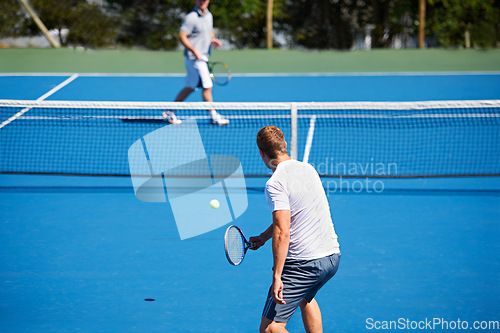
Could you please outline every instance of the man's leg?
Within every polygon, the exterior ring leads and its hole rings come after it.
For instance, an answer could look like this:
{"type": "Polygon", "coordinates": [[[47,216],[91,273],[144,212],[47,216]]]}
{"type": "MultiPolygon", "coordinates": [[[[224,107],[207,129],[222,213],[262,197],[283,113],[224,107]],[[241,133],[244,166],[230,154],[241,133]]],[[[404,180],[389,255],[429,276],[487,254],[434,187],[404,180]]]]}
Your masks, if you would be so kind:
{"type": "MultiPolygon", "coordinates": [[[[162,114],[164,118],[174,125],[179,125],[183,122],[179,119],[178,119],[174,111],[172,110],[165,110],[162,114]]],[[[185,100],[185,99],[195,90],[191,88],[187,86],[186,86],[179,92],[175,100],[175,102],[181,102],[185,100]]]]}
{"type": "Polygon", "coordinates": [[[202,95],[203,100],[206,102],[213,102],[212,92],[212,88],[203,88],[202,95]]]}
{"type": "Polygon", "coordinates": [[[305,299],[301,302],[300,306],[304,327],[307,333],[323,333],[322,325],[322,321],[320,309],[318,304],[314,298],[309,304],[305,299]]]}
{"type": "Polygon", "coordinates": [[[189,87],[185,87],[180,91],[175,100],[175,102],[181,102],[185,100],[185,99],[195,90],[189,87]]]}
{"type": "Polygon", "coordinates": [[[286,327],[286,323],[282,323],[273,321],[265,317],[262,317],[261,322],[260,329],[260,333],[288,333],[288,331],[284,328],[286,327]]]}
{"type": "MultiPolygon", "coordinates": [[[[211,116],[213,124],[221,125],[221,126],[229,124],[229,120],[224,118],[219,114],[217,113],[215,109],[211,109],[209,110],[208,110],[211,116]]],[[[206,102],[213,102],[212,90],[211,86],[210,88],[203,88],[202,93],[203,100],[206,102]]]]}

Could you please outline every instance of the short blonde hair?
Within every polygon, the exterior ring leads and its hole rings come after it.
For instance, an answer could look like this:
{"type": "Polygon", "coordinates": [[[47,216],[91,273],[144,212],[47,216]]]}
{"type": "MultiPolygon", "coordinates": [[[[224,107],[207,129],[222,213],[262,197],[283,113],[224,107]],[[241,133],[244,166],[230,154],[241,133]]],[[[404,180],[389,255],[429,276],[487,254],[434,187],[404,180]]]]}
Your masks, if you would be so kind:
{"type": "Polygon", "coordinates": [[[286,143],[283,132],[280,129],[273,125],[263,127],[258,133],[257,136],[257,144],[260,150],[262,150],[269,158],[274,159],[280,155],[287,154],[286,143]]]}

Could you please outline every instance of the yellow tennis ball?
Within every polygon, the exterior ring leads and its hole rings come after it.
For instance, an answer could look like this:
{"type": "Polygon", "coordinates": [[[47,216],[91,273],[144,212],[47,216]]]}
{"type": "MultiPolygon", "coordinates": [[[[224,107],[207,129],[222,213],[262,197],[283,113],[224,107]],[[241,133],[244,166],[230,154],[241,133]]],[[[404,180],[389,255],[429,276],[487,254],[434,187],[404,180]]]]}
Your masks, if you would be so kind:
{"type": "Polygon", "coordinates": [[[210,207],[214,209],[215,209],[219,208],[220,204],[218,200],[214,199],[210,201],[210,207]]]}

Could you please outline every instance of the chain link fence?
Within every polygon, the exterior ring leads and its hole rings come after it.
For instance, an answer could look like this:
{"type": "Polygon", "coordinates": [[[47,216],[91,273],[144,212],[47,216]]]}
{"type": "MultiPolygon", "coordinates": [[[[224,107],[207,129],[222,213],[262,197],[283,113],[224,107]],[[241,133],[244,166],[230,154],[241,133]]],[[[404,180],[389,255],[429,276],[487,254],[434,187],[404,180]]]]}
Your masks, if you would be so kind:
{"type": "MultiPolygon", "coordinates": [[[[179,48],[178,29],[185,14],[193,8],[195,2],[190,0],[1,0],[0,5],[0,38],[7,47],[5,40],[41,34],[40,29],[22,5],[23,1],[28,2],[46,27],[61,46],[93,48],[128,47],[162,50],[170,50],[179,48]]],[[[274,0],[272,9],[273,47],[283,48],[330,49],[413,48],[418,46],[418,30],[421,25],[417,0],[274,0]]],[[[468,47],[485,48],[498,47],[500,40],[500,0],[426,0],[425,47],[468,47]]],[[[266,13],[269,0],[212,0],[210,10],[213,14],[217,37],[224,40],[227,48],[266,48],[266,13]]]]}

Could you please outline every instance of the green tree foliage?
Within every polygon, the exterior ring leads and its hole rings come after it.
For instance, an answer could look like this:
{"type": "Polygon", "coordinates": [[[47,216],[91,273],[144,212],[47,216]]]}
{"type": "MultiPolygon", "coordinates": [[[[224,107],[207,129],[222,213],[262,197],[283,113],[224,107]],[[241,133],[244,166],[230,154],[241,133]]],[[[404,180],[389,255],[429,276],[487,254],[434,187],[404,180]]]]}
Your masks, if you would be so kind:
{"type": "Polygon", "coordinates": [[[439,44],[446,47],[459,46],[494,47],[499,40],[500,5],[500,1],[496,0],[428,0],[429,21],[428,19],[429,34],[435,35],[439,44]]]}
{"type": "Polygon", "coordinates": [[[395,36],[402,33],[409,33],[415,36],[416,27],[414,23],[418,16],[418,0],[411,1],[405,0],[368,0],[360,10],[362,13],[362,18],[359,22],[360,26],[373,25],[372,36],[372,48],[386,48],[390,46],[395,36]]]}
{"type": "Polygon", "coordinates": [[[19,4],[17,0],[0,0],[0,36],[11,37],[21,36],[25,34],[31,34],[28,27],[29,23],[26,18],[26,13],[22,9],[19,4]]]}
{"type": "Polygon", "coordinates": [[[73,45],[80,45],[86,47],[103,47],[114,44],[117,32],[117,23],[102,11],[100,7],[94,4],[90,4],[85,2],[79,2],[74,9],[74,18],[69,25],[69,32],[66,41],[73,45]]]}
{"type": "MultiPolygon", "coordinates": [[[[267,0],[217,0],[210,3],[210,10],[214,17],[214,25],[220,32],[222,37],[228,40],[239,48],[248,47],[253,48],[266,47],[266,30],[267,0]]],[[[273,0],[273,14],[276,18],[282,10],[285,0],[273,0]]]]}
{"type": "MultiPolygon", "coordinates": [[[[82,45],[86,47],[98,47],[122,45],[152,49],[173,49],[179,46],[178,31],[183,18],[194,6],[194,0],[29,0],[49,30],[55,29],[59,31],[61,45],[82,45]]],[[[302,47],[316,49],[352,49],[355,37],[370,33],[372,48],[386,48],[392,45],[396,36],[415,38],[419,23],[418,0],[273,0],[273,27],[275,35],[286,41],[286,47],[302,47]]],[[[426,36],[433,44],[445,47],[493,47],[498,45],[500,37],[500,0],[427,0],[426,36]]],[[[210,9],[214,16],[214,24],[219,36],[239,48],[257,48],[266,46],[266,26],[267,0],[211,0],[210,9]]],[[[39,34],[38,28],[16,0],[0,0],[0,36],[15,36],[39,34]]]]}
{"type": "Polygon", "coordinates": [[[193,6],[192,1],[160,0],[151,0],[147,1],[139,0],[107,0],[106,5],[107,11],[113,15],[120,23],[120,27],[117,39],[118,43],[129,46],[142,46],[151,49],[172,49],[178,46],[178,30],[182,20],[183,14],[191,10],[193,6]]]}
{"type": "Polygon", "coordinates": [[[292,37],[293,43],[299,45],[309,48],[322,49],[349,49],[353,43],[354,29],[352,23],[351,1],[341,1],[319,0],[315,1],[303,0],[298,1],[290,1],[285,4],[284,11],[279,20],[281,30],[292,37]]]}
{"type": "MultiPolygon", "coordinates": [[[[113,43],[116,32],[116,26],[114,21],[107,14],[103,12],[102,8],[94,3],[78,0],[31,0],[30,3],[46,26],[50,30],[56,29],[59,33],[59,40],[62,46],[66,46],[70,44],[90,47],[101,47],[113,43]],[[67,34],[63,32],[67,30],[67,34]]],[[[39,33],[32,20],[26,17],[28,30],[33,33],[39,33]]]]}
{"type": "Polygon", "coordinates": [[[378,48],[390,46],[394,37],[402,32],[414,34],[414,14],[416,10],[416,1],[402,0],[320,0],[315,1],[301,0],[299,1],[290,1],[285,4],[283,12],[279,18],[280,26],[284,32],[292,37],[293,44],[304,46],[308,48],[325,49],[351,49],[356,34],[368,32],[372,35],[372,47],[378,48]]]}

